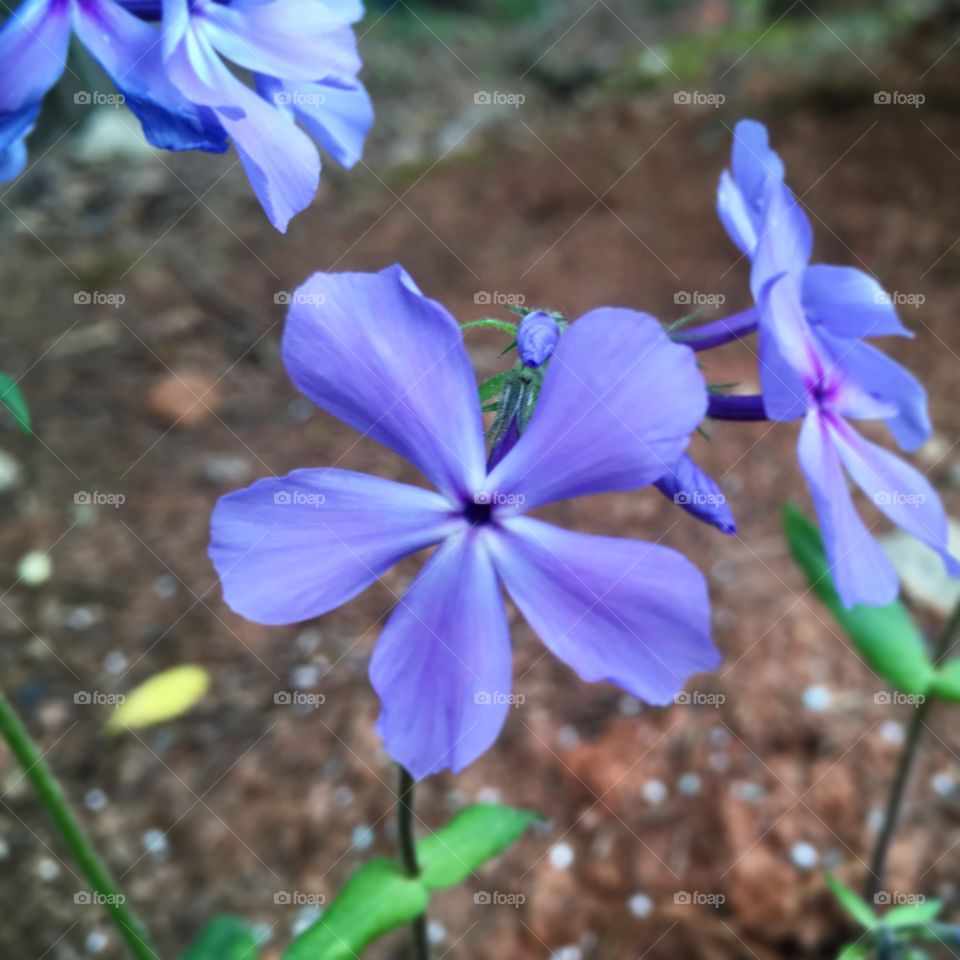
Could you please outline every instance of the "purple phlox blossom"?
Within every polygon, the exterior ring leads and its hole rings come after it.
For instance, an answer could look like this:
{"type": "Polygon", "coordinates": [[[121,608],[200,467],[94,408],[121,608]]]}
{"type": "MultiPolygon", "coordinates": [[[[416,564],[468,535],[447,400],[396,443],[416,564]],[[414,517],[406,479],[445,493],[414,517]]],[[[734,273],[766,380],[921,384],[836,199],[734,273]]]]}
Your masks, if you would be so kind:
{"type": "Polygon", "coordinates": [[[511,651],[501,583],[543,642],[586,681],[611,680],[651,704],[669,704],[691,673],[715,668],[720,657],[711,640],[705,579],[685,557],[661,545],[569,532],[525,515],[534,508],[563,498],[645,487],[679,459],[706,409],[705,387],[692,352],[671,342],[651,316],[611,307],[592,311],[571,326],[556,348],[529,424],[516,444],[491,470],[487,467],[478,390],[457,322],[442,306],[422,295],[402,268],[395,266],[377,274],[314,274],[289,309],[281,350],[293,384],[322,408],[411,461],[435,489],[430,490],[340,469],[308,469],[264,480],[222,498],[214,511],[210,552],[230,608],[256,622],[285,625],[319,616],[350,600],[407,555],[435,545],[436,549],[394,609],[375,647],[369,672],[383,707],[377,726],[389,754],[419,778],[447,768],[460,771],[492,745],[510,709],[511,651]]]}
{"type": "Polygon", "coordinates": [[[654,483],[655,487],[667,498],[697,518],[720,529],[724,533],[732,536],[736,531],[736,522],[720,486],[687,454],[683,454],[675,466],[654,483]]]}
{"type": "Polygon", "coordinates": [[[524,365],[534,368],[539,367],[549,359],[557,345],[561,334],[561,329],[556,319],[546,311],[536,310],[525,315],[519,324],[516,341],[517,352],[524,365]]]}
{"type": "Polygon", "coordinates": [[[314,140],[345,167],[358,161],[373,117],[369,96],[357,79],[360,66],[352,24],[363,16],[359,0],[163,0],[162,4],[132,0],[29,0],[15,11],[0,32],[0,179],[11,179],[23,171],[27,158],[25,139],[34,127],[43,98],[63,74],[72,31],[110,76],[127,105],[140,118],[148,142],[163,149],[224,152],[232,140],[254,190],[272,223],[284,231],[291,217],[313,201],[321,166],[314,140]],[[221,57],[252,74],[254,87],[247,86],[221,57]],[[147,22],[162,15],[162,24],[147,22]]]}

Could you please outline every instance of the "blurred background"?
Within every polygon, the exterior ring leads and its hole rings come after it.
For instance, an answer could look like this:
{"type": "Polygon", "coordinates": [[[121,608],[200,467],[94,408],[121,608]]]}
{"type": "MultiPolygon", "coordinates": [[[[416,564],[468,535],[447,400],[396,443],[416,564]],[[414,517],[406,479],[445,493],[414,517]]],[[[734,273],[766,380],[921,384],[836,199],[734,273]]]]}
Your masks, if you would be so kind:
{"type": "MultiPolygon", "coordinates": [[[[223,605],[206,552],[208,518],[217,496],[262,476],[328,463],[415,482],[406,464],[316,410],[291,388],[277,355],[286,295],[315,270],[375,270],[400,259],[424,290],[463,320],[508,315],[508,303],[562,310],[572,318],[597,305],[633,306],[671,322],[698,306],[704,320],[748,306],[747,267],[717,222],[713,194],[739,117],[763,119],[816,229],[816,259],[864,268],[895,293],[916,339],[888,346],[927,383],[936,436],[916,457],[955,515],[960,506],[960,327],[960,15],[953,3],[610,0],[387,1],[371,4],[358,33],[378,118],[364,161],[349,174],[328,166],[317,199],[283,237],[270,228],[234,156],[160,154],[146,147],[130,113],[109,107],[77,109],[68,87],[34,140],[30,170],[0,193],[2,369],[20,378],[35,420],[35,435],[0,434],[0,677],[163,950],[177,957],[213,912],[233,912],[264,925],[269,959],[317,914],[307,899],[329,898],[357,865],[374,854],[392,855],[393,770],[372,729],[379,706],[366,678],[370,649],[394,598],[416,571],[419,557],[340,610],[296,628],[267,629],[242,621],[223,605]],[[210,670],[213,689],[191,714],[139,733],[105,735],[106,703],[160,670],[187,662],[210,670]],[[278,692],[314,693],[316,709],[276,702],[278,692]]],[[[755,958],[832,956],[849,929],[823,888],[825,869],[859,886],[910,707],[892,704],[789,562],[779,526],[785,498],[809,505],[795,462],[796,426],[716,424],[695,452],[720,481],[740,524],[737,537],[722,538],[648,491],[565,503],[546,513],[564,527],[666,542],[686,552],[709,576],[722,669],[692,681],[693,703],[651,710],[607,685],[586,686],[542,649],[513,610],[516,692],[523,696],[496,747],[460,777],[434,777],[420,789],[419,816],[435,826],[468,801],[496,799],[542,811],[547,822],[465,887],[435,897],[430,927],[438,958],[755,958]],[[483,890],[513,895],[513,905],[474,903],[483,890]]],[[[124,956],[98,907],[73,902],[81,883],[10,756],[0,748],[0,955],[18,960],[124,956]]],[[[948,917],[960,919],[960,737],[945,710],[935,715],[891,860],[888,892],[945,897],[948,917]]],[[[926,630],[937,628],[950,593],[908,550],[909,596],[926,630]]],[[[757,389],[753,352],[741,345],[705,357],[707,378],[757,389]]],[[[468,341],[479,375],[497,373],[501,337],[470,332],[468,341]]],[[[374,946],[370,957],[404,957],[404,936],[374,946]]]]}

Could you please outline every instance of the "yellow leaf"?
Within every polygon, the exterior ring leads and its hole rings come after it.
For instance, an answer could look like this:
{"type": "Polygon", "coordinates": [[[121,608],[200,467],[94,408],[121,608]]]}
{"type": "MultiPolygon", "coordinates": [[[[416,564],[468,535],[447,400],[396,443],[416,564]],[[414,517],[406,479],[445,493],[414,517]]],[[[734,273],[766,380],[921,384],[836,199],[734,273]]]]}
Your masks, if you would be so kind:
{"type": "Polygon", "coordinates": [[[206,694],[210,684],[209,674],[203,668],[193,665],[183,665],[166,670],[148,679],[123,698],[106,724],[106,731],[116,733],[126,729],[143,728],[175,718],[191,709],[206,694]]]}

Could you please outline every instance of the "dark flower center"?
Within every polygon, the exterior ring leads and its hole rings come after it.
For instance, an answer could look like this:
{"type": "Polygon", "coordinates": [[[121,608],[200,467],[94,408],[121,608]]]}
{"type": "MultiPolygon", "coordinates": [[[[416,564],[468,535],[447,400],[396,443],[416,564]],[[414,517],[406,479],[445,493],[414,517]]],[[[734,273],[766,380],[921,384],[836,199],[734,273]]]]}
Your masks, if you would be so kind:
{"type": "Polygon", "coordinates": [[[464,516],[472,526],[484,526],[492,521],[493,504],[489,502],[483,502],[469,501],[464,504],[463,513],[464,516]]]}

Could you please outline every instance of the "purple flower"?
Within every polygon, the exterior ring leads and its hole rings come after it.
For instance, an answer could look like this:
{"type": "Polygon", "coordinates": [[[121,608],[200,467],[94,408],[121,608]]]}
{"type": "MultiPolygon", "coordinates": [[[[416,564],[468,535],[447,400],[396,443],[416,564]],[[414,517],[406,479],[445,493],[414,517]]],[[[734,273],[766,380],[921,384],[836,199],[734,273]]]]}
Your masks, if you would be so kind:
{"type": "Polygon", "coordinates": [[[545,311],[537,310],[529,313],[522,319],[517,332],[517,351],[521,360],[527,367],[538,368],[550,358],[559,340],[561,333],[560,327],[555,318],[545,311]]]}
{"type": "Polygon", "coordinates": [[[386,624],[373,653],[370,676],[383,705],[378,727],[389,753],[419,778],[446,768],[461,770],[494,743],[511,702],[511,650],[500,582],[545,644],[587,681],[612,680],[649,703],[668,704],[691,673],[716,667],[719,655],[710,639],[708,602],[704,578],[684,557],[660,545],[568,532],[524,515],[530,509],[567,497],[639,488],[657,479],[683,452],[706,407],[704,384],[691,352],[670,342],[654,318],[628,310],[598,308],[571,326],[553,355],[532,420],[510,452],[488,471],[476,383],[457,323],[444,308],[422,295],[401,267],[374,274],[315,274],[301,289],[289,311],[282,349],[287,371],[298,389],[321,407],[410,460],[436,491],[333,468],[298,470],[286,477],[265,479],[219,500],[212,519],[211,557],[221,578],[226,601],[238,614],[265,624],[286,624],[321,616],[358,594],[407,554],[438,545],[386,624]]]}

